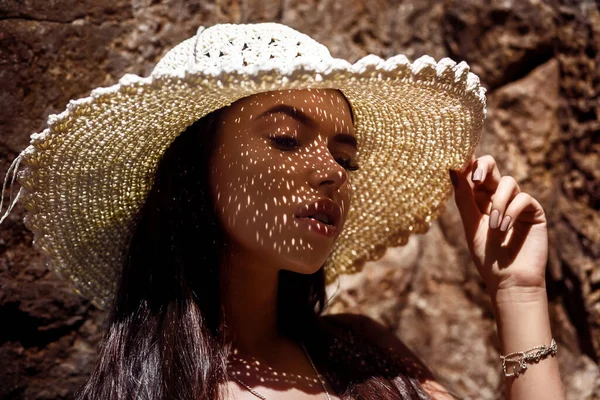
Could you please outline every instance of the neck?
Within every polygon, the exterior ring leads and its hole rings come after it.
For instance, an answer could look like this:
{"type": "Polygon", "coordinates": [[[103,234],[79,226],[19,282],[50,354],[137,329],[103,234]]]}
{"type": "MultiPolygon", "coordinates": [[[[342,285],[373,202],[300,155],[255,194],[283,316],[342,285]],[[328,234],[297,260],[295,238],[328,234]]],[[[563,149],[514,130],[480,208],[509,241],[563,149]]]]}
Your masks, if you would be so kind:
{"type": "Polygon", "coordinates": [[[257,355],[268,353],[275,343],[281,341],[277,326],[277,309],[279,268],[266,262],[252,257],[247,253],[239,250],[229,252],[225,265],[227,279],[224,290],[224,307],[227,334],[237,349],[257,355]]]}

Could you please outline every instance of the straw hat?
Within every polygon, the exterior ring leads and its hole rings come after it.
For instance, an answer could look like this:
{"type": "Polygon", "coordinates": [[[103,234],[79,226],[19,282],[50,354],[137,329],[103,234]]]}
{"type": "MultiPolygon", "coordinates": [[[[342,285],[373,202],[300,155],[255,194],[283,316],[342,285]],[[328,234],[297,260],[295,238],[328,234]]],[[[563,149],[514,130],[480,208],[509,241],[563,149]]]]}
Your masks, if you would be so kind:
{"type": "Polygon", "coordinates": [[[195,36],[180,43],[162,58],[148,78],[127,74],[114,86],[96,89],[87,97],[69,102],[65,111],[48,117],[48,129],[31,136],[31,144],[13,162],[4,183],[3,193],[11,171],[22,187],[2,219],[6,217],[19,198],[27,210],[24,223],[34,234],[34,246],[49,255],[49,267],[71,281],[77,291],[103,308],[113,292],[118,268],[122,262],[134,215],[139,211],[152,185],[155,171],[162,154],[178,135],[196,120],[241,98],[265,91],[292,89],[329,88],[339,89],[348,99],[354,114],[361,169],[350,174],[355,196],[345,226],[325,266],[328,283],[340,274],[358,272],[365,262],[381,257],[387,247],[406,244],[409,234],[426,232],[431,222],[440,215],[452,189],[447,170],[462,167],[470,158],[480,139],[485,110],[485,90],[467,65],[445,58],[437,62],[425,55],[411,64],[403,54],[384,60],[374,55],[367,56],[353,64],[341,59],[332,58],[327,48],[306,35],[281,24],[262,23],[245,25],[223,24],[199,29],[195,36]],[[20,162],[25,167],[17,174],[20,162]]]}

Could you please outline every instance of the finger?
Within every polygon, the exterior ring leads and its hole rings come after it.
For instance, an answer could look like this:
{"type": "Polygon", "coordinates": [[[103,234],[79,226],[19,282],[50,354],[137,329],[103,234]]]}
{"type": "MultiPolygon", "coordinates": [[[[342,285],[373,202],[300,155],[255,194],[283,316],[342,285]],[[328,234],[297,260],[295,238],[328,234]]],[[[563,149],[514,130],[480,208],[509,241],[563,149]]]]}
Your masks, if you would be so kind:
{"type": "Polygon", "coordinates": [[[539,222],[543,220],[544,211],[541,205],[537,200],[527,193],[523,192],[519,192],[513,199],[505,210],[505,215],[500,225],[500,231],[509,231],[517,220],[523,220],[523,213],[532,214],[533,218],[528,218],[522,222],[532,223],[539,222]]]}
{"type": "MultiPolygon", "coordinates": [[[[459,169],[455,170],[450,170],[461,176],[461,183],[466,182],[467,186],[463,184],[459,185],[460,189],[466,189],[468,186],[471,190],[474,188],[475,184],[469,179],[467,177],[471,176],[473,171],[473,167],[477,159],[474,154],[469,161],[459,169]]],[[[456,190],[458,188],[454,185],[456,190]]]]}
{"type": "MultiPolygon", "coordinates": [[[[493,207],[492,199],[496,197],[495,193],[490,193],[484,190],[474,190],[474,198],[480,212],[484,214],[490,215],[493,207]]],[[[512,198],[509,198],[508,202],[510,202],[512,198]]],[[[499,200],[496,198],[497,202],[499,200]]]]}
{"type": "Polygon", "coordinates": [[[460,170],[461,173],[465,172],[472,169],[472,167],[477,159],[477,157],[473,154],[470,159],[460,170]]]}
{"type": "Polygon", "coordinates": [[[486,155],[478,158],[473,164],[472,169],[471,181],[476,185],[478,189],[482,189],[491,193],[495,192],[501,178],[501,174],[497,166],[495,159],[490,155],[486,155]]]}
{"type": "Polygon", "coordinates": [[[473,192],[471,184],[468,180],[469,171],[468,168],[463,171],[450,170],[450,175],[454,188],[454,194],[455,202],[459,211],[465,232],[467,241],[471,240],[474,236],[482,216],[474,199],[473,192]]]}
{"type": "Polygon", "coordinates": [[[474,198],[480,212],[480,213],[489,215],[492,209],[492,194],[486,191],[480,191],[476,190],[474,193],[474,198]]]}
{"type": "Polygon", "coordinates": [[[508,203],[521,191],[515,179],[511,176],[506,175],[501,178],[497,187],[496,191],[492,197],[492,203],[489,221],[489,225],[490,229],[494,229],[498,228],[503,220],[508,203]]]}

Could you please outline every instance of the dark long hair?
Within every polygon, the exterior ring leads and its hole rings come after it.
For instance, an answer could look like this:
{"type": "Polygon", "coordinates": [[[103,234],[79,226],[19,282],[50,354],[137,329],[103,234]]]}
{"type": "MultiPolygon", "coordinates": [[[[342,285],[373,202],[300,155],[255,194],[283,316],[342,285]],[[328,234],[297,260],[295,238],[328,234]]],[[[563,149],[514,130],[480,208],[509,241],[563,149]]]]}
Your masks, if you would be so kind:
{"type": "MultiPolygon", "coordinates": [[[[210,161],[214,146],[219,110],[195,122],[176,138],[164,154],[158,166],[154,183],[141,210],[138,214],[119,278],[118,287],[107,323],[107,331],[101,344],[97,363],[89,379],[75,396],[81,399],[220,399],[219,384],[226,381],[229,345],[224,341],[220,260],[227,249],[223,230],[217,218],[209,186],[210,161]]],[[[319,320],[325,304],[325,279],[322,267],[317,273],[306,275],[285,271],[280,272],[278,307],[278,322],[281,332],[297,340],[304,340],[311,352],[324,353],[333,344],[319,320]]],[[[365,378],[350,374],[351,378],[336,389],[348,398],[383,399],[424,398],[417,381],[401,375],[395,379],[379,375],[365,378]]],[[[315,360],[324,363],[327,358],[316,355],[315,360]]]]}

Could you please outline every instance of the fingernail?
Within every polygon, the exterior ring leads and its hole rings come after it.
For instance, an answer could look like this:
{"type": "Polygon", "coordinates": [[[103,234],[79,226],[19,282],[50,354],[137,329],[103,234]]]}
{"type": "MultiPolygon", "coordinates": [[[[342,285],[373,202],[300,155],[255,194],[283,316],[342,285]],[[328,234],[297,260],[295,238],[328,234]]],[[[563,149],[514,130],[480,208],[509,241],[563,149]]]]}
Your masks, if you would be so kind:
{"type": "Polygon", "coordinates": [[[473,172],[472,179],[474,181],[481,181],[483,178],[483,169],[480,167],[478,167],[474,173],[473,172]]]}
{"type": "Polygon", "coordinates": [[[493,210],[490,215],[489,223],[489,227],[492,229],[496,229],[498,227],[499,219],[499,211],[497,210],[493,210]]]}
{"type": "Polygon", "coordinates": [[[458,185],[458,178],[457,173],[453,170],[449,170],[449,173],[451,181],[454,187],[457,187],[458,185]]]}
{"type": "Polygon", "coordinates": [[[509,216],[505,216],[502,221],[500,228],[501,231],[506,231],[510,223],[511,219],[511,217],[509,216]]]}

